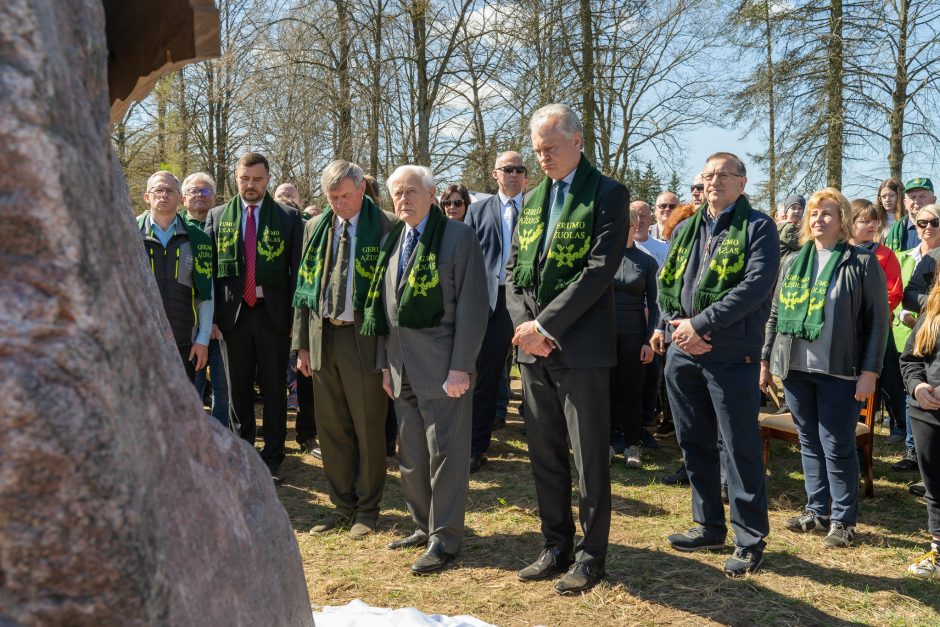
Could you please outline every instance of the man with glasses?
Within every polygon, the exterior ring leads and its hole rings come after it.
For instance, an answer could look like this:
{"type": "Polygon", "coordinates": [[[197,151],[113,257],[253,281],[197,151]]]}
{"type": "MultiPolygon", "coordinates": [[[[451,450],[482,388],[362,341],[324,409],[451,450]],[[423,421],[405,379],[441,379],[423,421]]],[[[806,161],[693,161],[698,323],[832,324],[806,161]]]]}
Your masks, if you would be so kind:
{"type": "MultiPolygon", "coordinates": [[[[200,395],[203,394],[207,377],[207,371],[212,390],[212,415],[225,427],[229,427],[229,406],[228,389],[219,340],[221,336],[216,326],[212,324],[206,366],[197,370],[195,376],[195,386],[200,395]]],[[[182,186],[184,211],[180,214],[183,219],[203,230],[209,210],[215,205],[216,186],[213,178],[208,173],[198,172],[185,177],[182,186]]]]}
{"type": "Polygon", "coordinates": [[[672,212],[680,203],[677,195],[674,192],[666,191],[659,194],[656,199],[655,206],[655,214],[656,222],[650,230],[650,235],[658,239],[663,239],[662,233],[667,219],[672,212]]]}
{"type": "Polygon", "coordinates": [[[196,371],[204,368],[207,360],[213,313],[212,258],[211,241],[199,226],[190,224],[177,213],[181,198],[179,181],[171,172],[159,171],[149,177],[144,198],[150,210],[137,217],[137,222],[177,348],[190,381],[194,380],[196,371]]]}
{"type": "Polygon", "coordinates": [[[705,202],[705,185],[700,172],[694,178],[690,188],[692,201],[697,207],[705,202]]]}
{"type": "Polygon", "coordinates": [[[659,279],[659,299],[663,320],[651,343],[655,351],[666,354],[666,377],[668,394],[692,490],[693,529],[667,538],[674,549],[684,551],[723,548],[727,532],[721,493],[719,434],[723,440],[735,551],[724,567],[725,574],[732,577],[754,572],[760,567],[769,530],[768,509],[758,416],[761,400],[758,382],[764,328],[768,319],[779,260],[779,243],[774,222],[765,214],[752,208],[743,192],[747,181],[745,166],[736,155],[721,152],[708,157],[703,174],[707,203],[673,233],[671,247],[659,279]]]}
{"type": "Polygon", "coordinates": [[[473,396],[473,428],[471,444],[471,473],[476,473],[486,461],[485,454],[489,447],[496,414],[497,401],[502,374],[505,370],[513,333],[513,326],[506,304],[505,284],[506,280],[505,267],[509,257],[514,230],[522,204],[528,174],[521,155],[514,151],[506,151],[497,157],[492,175],[499,185],[496,195],[470,205],[464,222],[476,231],[484,256],[489,304],[489,315],[482,346],[477,361],[477,379],[473,396]]]}

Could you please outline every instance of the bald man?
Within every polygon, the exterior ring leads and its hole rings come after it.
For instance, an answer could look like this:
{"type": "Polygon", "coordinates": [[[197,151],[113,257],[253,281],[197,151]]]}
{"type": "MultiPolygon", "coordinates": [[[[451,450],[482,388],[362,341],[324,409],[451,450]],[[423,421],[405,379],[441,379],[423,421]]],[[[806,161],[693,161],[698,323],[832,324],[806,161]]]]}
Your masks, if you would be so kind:
{"type": "Polygon", "coordinates": [[[658,239],[663,239],[662,233],[666,221],[671,213],[679,204],[679,198],[674,192],[668,191],[664,191],[657,196],[654,208],[656,222],[650,230],[650,235],[658,239]]]}
{"type": "Polygon", "coordinates": [[[521,155],[514,151],[506,151],[497,157],[492,174],[498,185],[498,193],[482,201],[471,204],[466,214],[465,223],[476,231],[484,255],[489,303],[489,316],[482,346],[477,361],[477,379],[473,399],[473,433],[471,443],[471,473],[476,473],[486,461],[485,453],[489,447],[495,418],[501,373],[505,370],[513,333],[512,321],[506,306],[505,284],[506,280],[505,266],[509,257],[513,233],[522,203],[527,177],[527,170],[521,155]]]}

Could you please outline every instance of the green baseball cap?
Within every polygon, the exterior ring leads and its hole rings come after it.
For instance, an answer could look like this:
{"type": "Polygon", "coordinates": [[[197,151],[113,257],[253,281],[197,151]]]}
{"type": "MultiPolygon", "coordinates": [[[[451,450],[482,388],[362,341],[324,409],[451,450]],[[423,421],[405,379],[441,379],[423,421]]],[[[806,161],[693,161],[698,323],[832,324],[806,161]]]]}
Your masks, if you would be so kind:
{"type": "Polygon", "coordinates": [[[904,189],[905,193],[910,191],[914,189],[921,189],[919,188],[927,189],[933,192],[934,190],[933,184],[929,178],[914,178],[907,182],[904,189]]]}

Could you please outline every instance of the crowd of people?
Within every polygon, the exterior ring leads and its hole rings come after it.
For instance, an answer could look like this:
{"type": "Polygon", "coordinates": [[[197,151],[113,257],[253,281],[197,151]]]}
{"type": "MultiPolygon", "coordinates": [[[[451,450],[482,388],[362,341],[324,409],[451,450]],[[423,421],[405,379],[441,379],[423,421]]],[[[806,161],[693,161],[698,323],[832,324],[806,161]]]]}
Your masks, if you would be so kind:
{"type": "Polygon", "coordinates": [[[933,280],[940,251],[940,213],[930,179],[886,180],[874,200],[849,200],[834,187],[787,199],[770,216],[749,204],[745,164],[731,152],[713,153],[690,185],[691,202],[683,204],[675,191],[660,193],[651,207],[595,168],[584,155],[582,122],[569,106],[553,103],[537,110],[530,121],[531,149],[545,177],[526,193],[529,172],[519,151],[498,154],[492,172],[498,193],[475,202],[464,184],[439,190],[428,167],[402,164],[385,181],[393,211],[385,211],[378,183],[354,163],[336,159],[321,174],[324,208],[302,206],[296,187],[284,182],[270,195],[268,161],[257,152],[241,156],[235,167],[236,196],[216,206],[216,183],[205,173],[190,174],[181,183],[167,170],[151,175],[138,225],[181,360],[199,392],[211,385],[213,417],[251,443],[256,441],[255,383],[262,401],[261,458],[278,484],[285,455],[288,404],[297,409],[296,436],[302,450],[321,457],[334,509],[310,529],[313,534],[343,528],[356,540],[374,533],[380,517],[388,456],[397,454],[404,497],[416,529],[389,549],[424,548],[411,569],[416,575],[437,572],[451,564],[461,549],[470,474],[485,464],[492,433],[505,419],[510,363],[521,371],[525,432],[544,542],[536,559],[517,573],[521,581],[557,580],[553,589],[564,595],[585,592],[604,578],[611,518],[611,465],[620,453],[627,468],[640,467],[642,449],[674,434],[682,451],[683,465],[662,482],[690,484],[693,527],[667,537],[679,552],[725,548],[727,502],[734,547],[723,569],[731,578],[759,571],[770,530],[759,416],[765,393],[779,381],[799,436],[807,504],[784,524],[791,533],[824,532],[823,546],[843,549],[853,544],[858,517],[859,461],[855,441],[861,403],[878,392],[885,401],[892,441],[905,441],[907,452],[895,469],[921,472],[931,549],[908,568],[917,577],[937,577],[940,536],[940,371],[940,285],[933,280]],[[572,511],[572,457],[577,471],[580,538],[572,511]]]}

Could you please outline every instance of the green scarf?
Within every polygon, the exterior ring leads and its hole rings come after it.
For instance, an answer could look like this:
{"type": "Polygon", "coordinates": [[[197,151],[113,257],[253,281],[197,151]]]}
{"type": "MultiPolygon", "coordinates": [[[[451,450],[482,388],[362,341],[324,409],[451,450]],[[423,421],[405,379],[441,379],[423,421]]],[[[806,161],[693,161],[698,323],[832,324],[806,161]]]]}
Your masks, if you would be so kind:
{"type": "MultiPolygon", "coordinates": [[[[443,294],[437,264],[441,243],[448,221],[440,208],[435,205],[431,207],[426,227],[420,238],[414,254],[414,260],[398,305],[398,326],[407,328],[418,329],[439,326],[444,314],[443,294]]],[[[389,330],[381,295],[384,278],[389,268],[389,260],[395,251],[404,228],[404,222],[399,222],[391,230],[379,254],[375,270],[363,310],[364,318],[361,330],[362,335],[385,336],[389,330]]]]}
{"type": "Polygon", "coordinates": [[[885,236],[884,245],[896,253],[902,251],[904,246],[904,236],[906,231],[906,227],[908,219],[908,215],[906,213],[892,225],[885,236]]]}
{"type": "MultiPolygon", "coordinates": [[[[196,223],[191,223],[184,219],[179,219],[178,224],[182,224],[187,232],[193,257],[193,269],[192,273],[193,285],[197,299],[204,301],[212,298],[212,240],[196,223]]],[[[144,231],[149,213],[145,212],[137,218],[138,227],[144,235],[152,235],[144,231]]]]}
{"type": "MultiPolygon", "coordinates": [[[[748,217],[751,207],[746,197],[742,195],[736,202],[726,236],[711,259],[708,268],[701,277],[694,296],[694,308],[699,312],[721,299],[743,279],[746,255],[748,217]]],[[[692,251],[700,234],[701,226],[709,204],[705,203],[698,209],[677,234],[669,250],[659,278],[659,303],[662,311],[687,316],[691,314],[682,310],[681,293],[684,273],[692,251]]]]}
{"type": "MultiPolygon", "coordinates": [[[[367,294],[375,271],[382,233],[378,207],[365,195],[357,223],[353,254],[355,271],[352,298],[354,310],[361,311],[365,303],[367,294]]],[[[293,301],[293,307],[306,307],[315,312],[319,312],[320,306],[322,280],[330,229],[333,224],[333,208],[327,208],[314,228],[304,250],[298,275],[298,282],[293,301]]]]}
{"type": "Polygon", "coordinates": [[[837,266],[847,247],[846,242],[839,242],[835,247],[829,259],[812,285],[813,275],[813,263],[816,257],[816,245],[811,241],[805,244],[797,255],[783,279],[778,304],[777,332],[798,337],[810,341],[817,340],[824,325],[824,308],[827,292],[837,266]]]}
{"type": "Polygon", "coordinates": [[[563,207],[553,235],[545,233],[549,212],[551,178],[547,177],[534,189],[522,208],[518,223],[518,247],[516,264],[513,270],[513,283],[521,288],[532,287],[535,282],[536,266],[540,252],[544,249],[543,239],[551,237],[547,258],[541,270],[537,296],[538,305],[544,306],[550,302],[570,284],[579,278],[591,246],[595,212],[594,202],[601,176],[600,172],[582,155],[569,190],[566,194],[563,207]]]}
{"type": "MultiPolygon", "coordinates": [[[[287,288],[287,259],[285,253],[285,243],[281,227],[278,207],[266,191],[263,200],[258,208],[257,220],[256,269],[255,275],[257,285],[279,288],[287,288]]],[[[242,237],[241,229],[242,215],[242,208],[240,196],[236,195],[226,205],[216,228],[218,253],[218,278],[239,276],[238,251],[238,242],[242,237]]]]}

